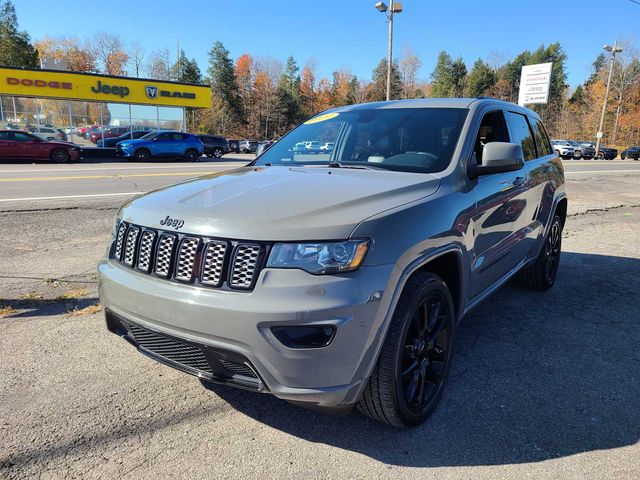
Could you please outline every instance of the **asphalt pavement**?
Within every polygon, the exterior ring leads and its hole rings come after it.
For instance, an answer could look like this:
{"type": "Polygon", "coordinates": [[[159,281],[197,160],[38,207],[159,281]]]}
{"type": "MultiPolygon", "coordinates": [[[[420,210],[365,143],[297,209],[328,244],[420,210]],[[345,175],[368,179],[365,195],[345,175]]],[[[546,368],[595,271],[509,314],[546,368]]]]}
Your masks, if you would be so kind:
{"type": "Polygon", "coordinates": [[[114,478],[265,479],[426,478],[445,479],[638,479],[640,471],[640,250],[640,161],[566,161],[570,213],[563,235],[563,253],[557,283],[548,293],[535,293],[510,283],[468,315],[456,330],[454,361],[443,400],[430,421],[411,431],[384,427],[355,412],[345,417],[331,417],[290,405],[269,396],[221,387],[206,391],[194,378],[147,359],[121,339],[107,332],[97,302],[96,263],[106,250],[117,206],[133,191],[145,191],[210,171],[232,168],[248,160],[227,158],[189,165],[167,162],[139,166],[114,162],[68,165],[0,164],[0,472],[2,479],[114,478]],[[74,198],[31,200],[59,196],[74,198]]]}

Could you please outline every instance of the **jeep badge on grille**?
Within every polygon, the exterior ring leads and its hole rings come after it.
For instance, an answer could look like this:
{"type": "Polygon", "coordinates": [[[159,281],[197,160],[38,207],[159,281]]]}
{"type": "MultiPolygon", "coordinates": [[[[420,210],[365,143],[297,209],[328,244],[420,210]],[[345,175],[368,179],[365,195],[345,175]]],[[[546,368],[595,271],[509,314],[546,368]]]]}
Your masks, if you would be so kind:
{"type": "Polygon", "coordinates": [[[181,228],[184,224],[184,220],[176,219],[172,219],[168,214],[165,219],[161,220],[159,223],[164,226],[169,227],[175,228],[177,230],[181,228]]]}

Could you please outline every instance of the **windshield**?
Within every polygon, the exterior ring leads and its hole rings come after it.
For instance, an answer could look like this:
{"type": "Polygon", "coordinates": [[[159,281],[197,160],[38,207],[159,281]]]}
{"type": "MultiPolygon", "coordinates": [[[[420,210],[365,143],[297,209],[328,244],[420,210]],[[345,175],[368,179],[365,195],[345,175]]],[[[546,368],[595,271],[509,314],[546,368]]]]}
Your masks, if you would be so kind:
{"type": "Polygon", "coordinates": [[[139,138],[142,140],[149,140],[155,137],[158,133],[158,132],[153,131],[151,132],[146,134],[139,138]]]}
{"type": "Polygon", "coordinates": [[[357,168],[372,168],[421,173],[432,173],[444,170],[449,164],[468,110],[455,108],[394,108],[390,109],[361,109],[344,112],[335,112],[319,115],[302,124],[272,146],[255,161],[255,165],[321,166],[337,166],[357,168]],[[320,149],[321,145],[331,145],[331,149],[320,149]]]}

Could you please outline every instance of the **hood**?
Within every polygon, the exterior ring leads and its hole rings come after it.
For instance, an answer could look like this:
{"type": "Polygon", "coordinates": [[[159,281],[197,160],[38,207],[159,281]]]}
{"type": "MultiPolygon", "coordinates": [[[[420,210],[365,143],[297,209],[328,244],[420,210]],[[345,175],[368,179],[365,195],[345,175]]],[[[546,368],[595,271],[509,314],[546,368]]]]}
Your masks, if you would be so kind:
{"type": "Polygon", "coordinates": [[[173,224],[183,225],[178,231],[208,236],[244,240],[284,241],[309,240],[346,239],[357,225],[368,217],[433,194],[439,189],[440,180],[436,175],[372,170],[272,166],[268,167],[246,167],[197,178],[136,197],[122,207],[121,216],[126,221],[145,226],[167,230],[160,222],[168,218],[178,220],[173,224]]]}

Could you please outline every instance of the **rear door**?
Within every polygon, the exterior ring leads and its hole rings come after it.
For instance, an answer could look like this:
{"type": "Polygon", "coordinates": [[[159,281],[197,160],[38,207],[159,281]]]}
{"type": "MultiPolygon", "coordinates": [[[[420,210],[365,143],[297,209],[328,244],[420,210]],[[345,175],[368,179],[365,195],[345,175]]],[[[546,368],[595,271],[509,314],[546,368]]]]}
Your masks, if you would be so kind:
{"type": "MultiPolygon", "coordinates": [[[[474,298],[492,286],[517,266],[525,256],[525,248],[522,241],[526,234],[524,227],[527,223],[524,217],[527,207],[527,173],[525,168],[512,172],[484,175],[477,178],[473,188],[476,199],[476,211],[473,219],[474,249],[471,277],[471,297],[474,298]]],[[[495,141],[521,143],[510,135],[505,119],[505,112],[499,109],[485,113],[477,133],[474,151],[474,159],[478,164],[482,164],[482,150],[485,144],[495,141]]],[[[523,150],[526,159],[529,155],[523,150]]]]}
{"type": "Polygon", "coordinates": [[[535,140],[537,155],[536,159],[526,163],[526,167],[530,181],[530,189],[529,194],[531,199],[530,203],[532,207],[531,217],[533,234],[532,239],[543,233],[549,220],[553,208],[553,200],[563,173],[561,161],[557,158],[543,125],[538,119],[527,117],[529,124],[535,140]]]}

